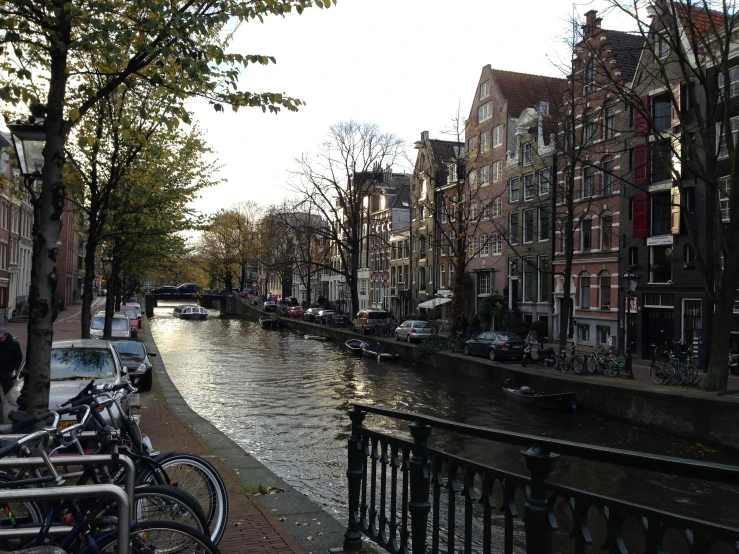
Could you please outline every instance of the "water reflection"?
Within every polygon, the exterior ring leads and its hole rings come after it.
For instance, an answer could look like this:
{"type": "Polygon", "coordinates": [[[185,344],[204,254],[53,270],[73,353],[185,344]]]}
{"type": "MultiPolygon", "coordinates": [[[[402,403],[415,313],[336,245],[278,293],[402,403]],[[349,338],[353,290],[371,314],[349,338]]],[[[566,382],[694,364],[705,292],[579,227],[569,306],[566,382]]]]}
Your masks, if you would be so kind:
{"type": "MultiPolygon", "coordinates": [[[[346,521],[346,439],[350,428],[346,411],[356,402],[437,416],[466,423],[595,444],[728,463],[735,462],[734,456],[638,427],[584,413],[570,415],[534,410],[507,400],[488,380],[461,375],[452,369],[445,371],[353,357],[339,344],[309,340],[288,331],[262,330],[256,322],[219,317],[214,310],[206,322],[185,321],[171,317],[172,306],[160,305],[151,321],[152,332],[171,378],[189,405],[287,482],[316,501],[341,520],[346,521]]],[[[737,519],[733,501],[734,489],[642,472],[561,457],[554,479],[591,491],[673,509],[678,506],[682,512],[732,524],[737,519]]],[[[436,431],[431,439],[434,447],[512,471],[524,472],[519,448],[496,445],[436,431]]],[[[367,416],[367,426],[406,436],[406,425],[375,416],[367,416]]]]}

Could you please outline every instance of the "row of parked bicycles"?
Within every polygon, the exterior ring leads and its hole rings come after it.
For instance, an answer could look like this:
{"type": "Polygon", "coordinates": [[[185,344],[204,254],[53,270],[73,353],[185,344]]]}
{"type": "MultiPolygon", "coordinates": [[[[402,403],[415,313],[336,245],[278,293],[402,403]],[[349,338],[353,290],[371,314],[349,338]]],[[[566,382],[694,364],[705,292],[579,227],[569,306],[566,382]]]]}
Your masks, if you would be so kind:
{"type": "Polygon", "coordinates": [[[15,551],[40,547],[42,552],[117,553],[122,554],[191,553],[206,554],[219,552],[217,546],[225,530],[228,513],[228,496],[223,480],[210,462],[196,455],[174,452],[154,453],[150,440],[141,433],[137,419],[130,412],[130,395],[137,390],[128,382],[99,386],[93,381],[74,398],[61,405],[59,409],[0,428],[2,443],[0,450],[0,550],[15,551]]]}

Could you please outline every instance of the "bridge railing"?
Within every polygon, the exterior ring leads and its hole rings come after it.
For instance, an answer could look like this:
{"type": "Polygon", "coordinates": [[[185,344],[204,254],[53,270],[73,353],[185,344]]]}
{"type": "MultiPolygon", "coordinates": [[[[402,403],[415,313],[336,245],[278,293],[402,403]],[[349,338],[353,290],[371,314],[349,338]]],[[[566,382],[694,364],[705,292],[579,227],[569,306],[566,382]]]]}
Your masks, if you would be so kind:
{"type": "Polygon", "coordinates": [[[349,413],[353,428],[348,443],[348,466],[349,518],[344,540],[344,550],[359,551],[363,534],[391,553],[460,552],[524,552],[532,554],[602,552],[610,554],[680,552],[692,554],[739,553],[739,529],[625,501],[554,483],[549,480],[560,454],[587,460],[729,485],[739,484],[739,466],[716,464],[589,445],[457,423],[433,417],[358,404],[349,413]],[[527,474],[517,474],[455,456],[427,446],[433,429],[520,447],[527,474]],[[367,413],[409,422],[409,440],[374,431],[363,425],[367,413]]]}

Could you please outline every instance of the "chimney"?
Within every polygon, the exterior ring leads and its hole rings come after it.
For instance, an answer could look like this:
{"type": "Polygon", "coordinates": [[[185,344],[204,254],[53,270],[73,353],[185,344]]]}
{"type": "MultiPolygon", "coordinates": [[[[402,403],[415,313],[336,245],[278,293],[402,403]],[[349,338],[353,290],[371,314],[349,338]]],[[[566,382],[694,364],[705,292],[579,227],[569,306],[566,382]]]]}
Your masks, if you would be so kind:
{"type": "Polygon", "coordinates": [[[599,32],[601,28],[601,23],[602,19],[597,17],[597,10],[591,10],[585,13],[586,22],[583,28],[583,38],[587,39],[593,36],[599,32]]]}
{"type": "Polygon", "coordinates": [[[421,140],[425,142],[425,141],[429,140],[429,132],[427,131],[423,131],[421,134],[421,140]]]}

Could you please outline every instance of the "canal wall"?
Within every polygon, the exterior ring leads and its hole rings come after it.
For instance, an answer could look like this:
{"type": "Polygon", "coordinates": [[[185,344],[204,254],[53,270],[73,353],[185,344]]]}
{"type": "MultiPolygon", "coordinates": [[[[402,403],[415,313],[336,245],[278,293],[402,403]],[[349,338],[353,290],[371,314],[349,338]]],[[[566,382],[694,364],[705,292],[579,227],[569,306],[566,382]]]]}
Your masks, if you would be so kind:
{"type": "MultiPolygon", "coordinates": [[[[449,352],[438,352],[416,363],[413,357],[414,346],[388,339],[372,337],[372,339],[388,344],[405,359],[422,366],[461,373],[487,381],[498,392],[507,379],[514,379],[518,386],[526,385],[543,393],[575,392],[582,407],[613,418],[655,428],[682,437],[710,445],[739,450],[739,398],[698,390],[680,389],[636,381],[618,380],[584,374],[566,374],[550,368],[530,367],[524,368],[518,364],[495,363],[483,358],[475,358],[449,352]]],[[[299,333],[322,336],[342,343],[359,335],[345,329],[327,327],[289,318],[280,318],[284,325],[299,333]]],[[[229,298],[223,308],[223,314],[254,319],[264,315],[262,311],[237,298],[229,298]]]]}

